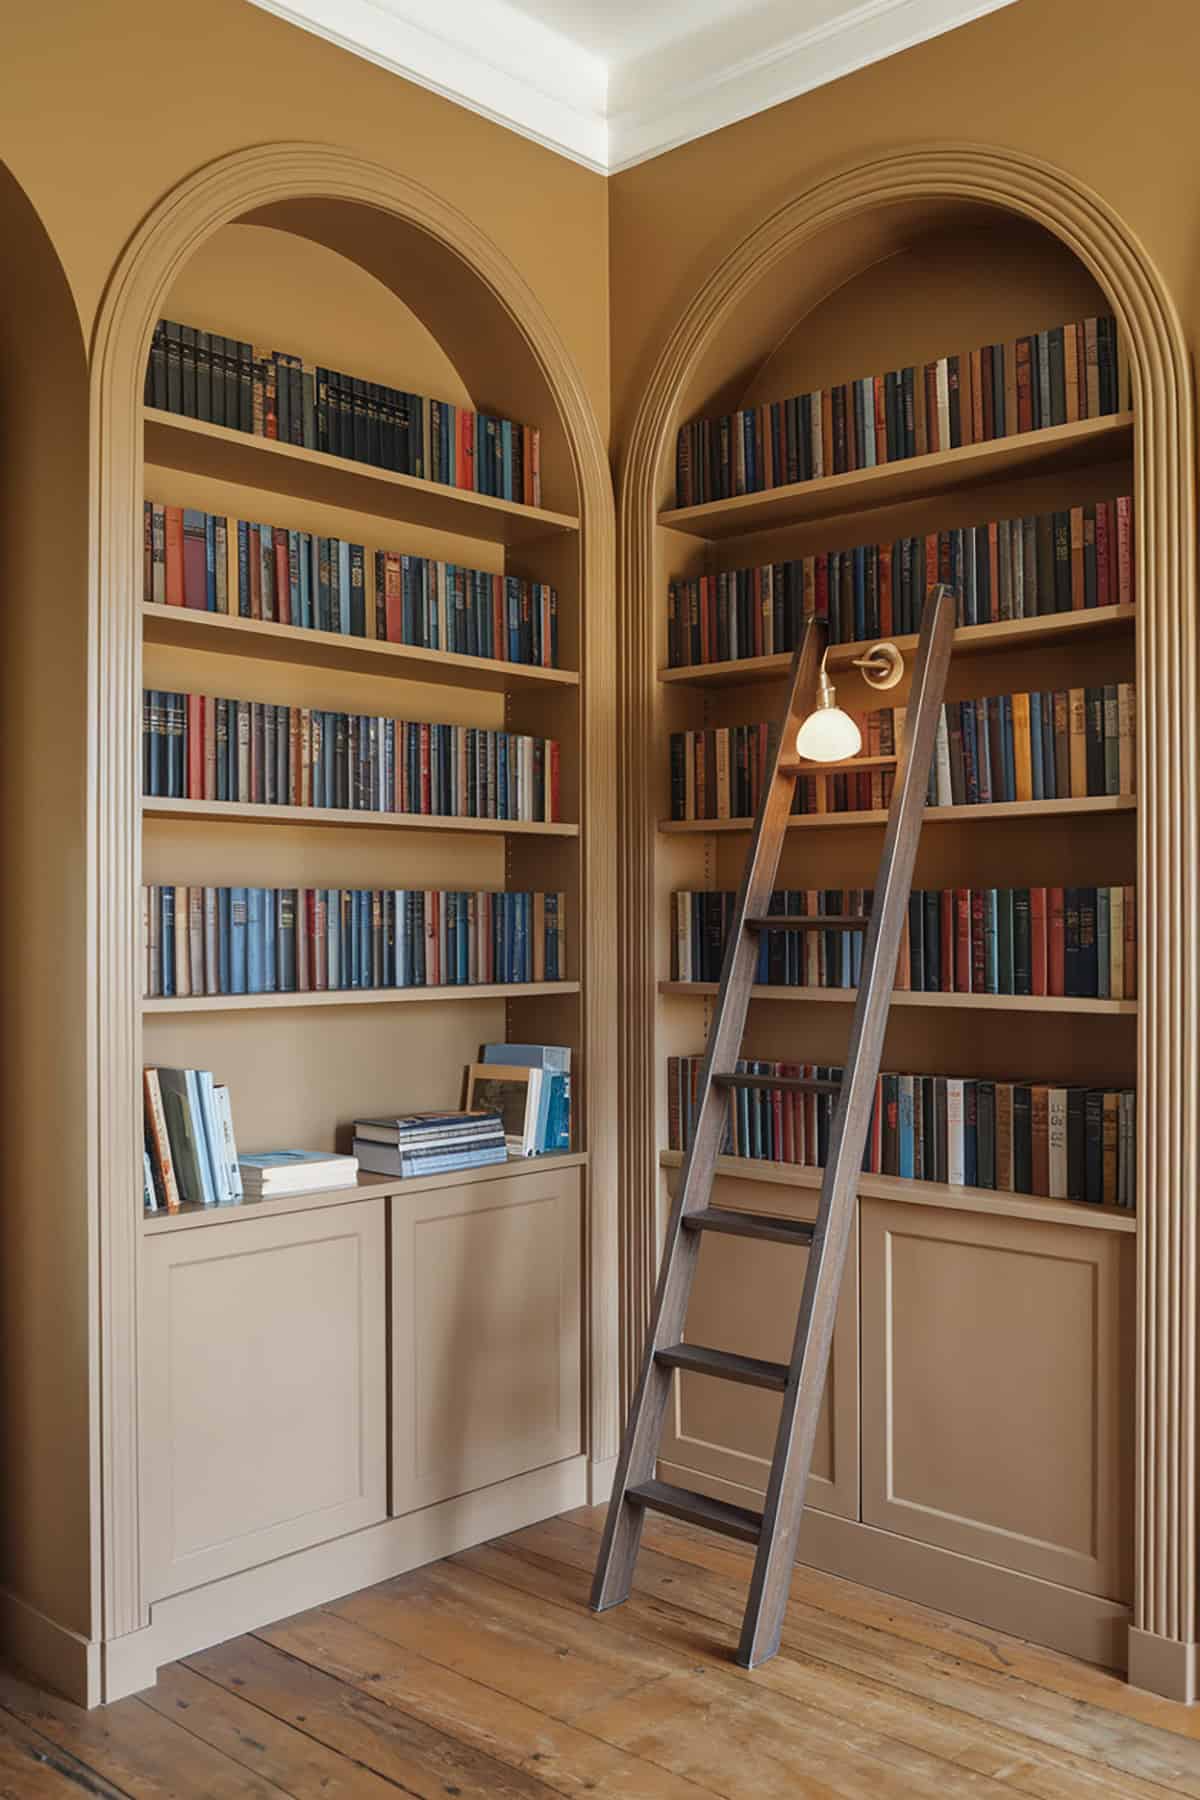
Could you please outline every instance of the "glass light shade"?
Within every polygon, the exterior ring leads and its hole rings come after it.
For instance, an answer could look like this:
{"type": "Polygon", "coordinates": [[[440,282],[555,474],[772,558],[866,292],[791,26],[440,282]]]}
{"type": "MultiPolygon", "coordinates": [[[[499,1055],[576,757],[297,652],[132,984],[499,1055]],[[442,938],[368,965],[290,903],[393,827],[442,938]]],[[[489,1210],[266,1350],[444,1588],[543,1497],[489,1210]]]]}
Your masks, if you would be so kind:
{"type": "Polygon", "coordinates": [[[862,748],[861,733],[855,721],[837,705],[823,705],[816,708],[803,722],[796,736],[796,752],[798,757],[817,762],[836,762],[856,756],[862,748]]]}

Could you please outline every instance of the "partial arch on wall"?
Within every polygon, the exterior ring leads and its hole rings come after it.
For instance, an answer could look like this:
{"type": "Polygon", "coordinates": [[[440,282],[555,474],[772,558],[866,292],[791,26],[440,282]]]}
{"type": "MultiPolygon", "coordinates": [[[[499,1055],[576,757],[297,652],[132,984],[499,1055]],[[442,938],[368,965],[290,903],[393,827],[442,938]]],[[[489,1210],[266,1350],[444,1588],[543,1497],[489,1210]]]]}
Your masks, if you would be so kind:
{"type": "Polygon", "coordinates": [[[1156,905],[1139,920],[1139,1211],[1135,1607],[1130,1649],[1131,1679],[1179,1698],[1194,1698],[1196,1619],[1196,1193],[1200,1179],[1197,1074],[1197,744],[1193,392],[1185,335],[1165,284],[1133,232],[1101,198],[1069,173],[1015,151],[968,144],[940,144],[899,150],[838,172],[780,208],[733,248],[701,286],[657,356],[631,431],[618,499],[621,603],[621,743],[620,980],[627,1003],[620,1022],[622,1305],[623,1369],[637,1365],[657,1260],[653,955],[655,807],[642,748],[654,729],[658,594],[654,579],[656,517],[666,492],[677,425],[692,412],[738,404],[756,330],[760,346],[780,324],[779,276],[806,251],[825,259],[824,293],[888,251],[896,222],[930,207],[987,207],[1034,222],[1069,247],[1107,295],[1128,347],[1136,410],[1137,662],[1139,769],[1138,861],[1156,905]],[[855,241],[839,262],[838,233],[855,241]]]}
{"type": "Polygon", "coordinates": [[[225,225],[247,219],[321,237],[346,229],[338,248],[385,281],[439,334],[472,390],[489,391],[488,368],[502,358],[509,383],[522,374],[549,396],[555,418],[546,422],[568,460],[581,522],[583,593],[581,744],[591,778],[582,825],[582,881],[594,907],[587,937],[583,1031],[591,1160],[587,1263],[588,1273],[590,1458],[601,1465],[616,1455],[618,1428],[615,1179],[615,765],[614,506],[606,447],[578,371],[545,310],[519,272],[472,221],[436,194],[397,172],[328,146],[291,142],[247,149],[225,156],[183,181],[158,204],[128,245],[107,287],[92,345],[89,735],[92,798],[88,851],[90,926],[90,1204],[99,1295],[98,1342],[102,1518],[102,1604],[94,1635],[104,1639],[110,1668],[122,1654],[112,1641],[137,1632],[148,1621],[139,1565],[138,1239],[133,1187],[141,1152],[136,906],[140,869],[140,627],[139,623],[142,381],[153,326],[178,275],[202,243],[225,225]],[[372,243],[347,223],[363,208],[389,222],[372,243]]]}

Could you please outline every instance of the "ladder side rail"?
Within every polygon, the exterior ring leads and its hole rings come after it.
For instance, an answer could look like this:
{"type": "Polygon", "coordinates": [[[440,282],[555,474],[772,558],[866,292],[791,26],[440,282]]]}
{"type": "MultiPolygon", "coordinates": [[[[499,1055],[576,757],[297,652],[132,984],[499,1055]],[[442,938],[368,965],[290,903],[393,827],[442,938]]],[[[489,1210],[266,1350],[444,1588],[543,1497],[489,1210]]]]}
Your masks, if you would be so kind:
{"type": "Polygon", "coordinates": [[[654,1469],[673,1372],[655,1361],[655,1350],[681,1340],[699,1248],[699,1233],[682,1231],[683,1216],[701,1208],[709,1193],[725,1133],[728,1108],[727,1094],[713,1085],[713,1071],[732,1066],[740,1048],[759,951],[757,935],[746,928],[747,916],[768,911],[794,795],[794,736],[815,702],[819,671],[827,639],[826,622],[810,618],[792,661],[784,721],[772,737],[750,849],[729,927],[721,977],[697,1091],[695,1130],[666,1228],[656,1292],[637,1386],[623,1438],[591,1595],[593,1610],[603,1610],[628,1598],[644,1516],[643,1509],[627,1501],[628,1489],[650,1478],[654,1469]]]}
{"type": "Polygon", "coordinates": [[[795,1556],[862,1162],[873,1103],[902,928],[905,920],[955,622],[954,595],[940,583],[926,601],[907,715],[906,746],[891,805],[868,930],[840,1100],[835,1113],[811,1249],[806,1270],[788,1382],[781,1409],[758,1546],[737,1660],[750,1669],[769,1659],[778,1649],[795,1556]]]}

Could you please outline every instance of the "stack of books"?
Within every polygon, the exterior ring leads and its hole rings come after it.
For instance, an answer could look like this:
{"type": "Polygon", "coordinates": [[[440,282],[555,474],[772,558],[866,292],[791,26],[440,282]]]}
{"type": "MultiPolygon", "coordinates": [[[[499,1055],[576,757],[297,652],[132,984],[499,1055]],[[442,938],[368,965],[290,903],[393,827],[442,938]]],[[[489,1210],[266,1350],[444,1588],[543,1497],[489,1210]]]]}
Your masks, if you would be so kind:
{"type": "Polygon", "coordinates": [[[324,1192],[355,1185],[358,1166],[357,1157],[319,1151],[282,1150],[242,1155],[239,1165],[246,1200],[263,1200],[286,1197],[313,1192],[324,1192]]]}
{"type": "Polygon", "coordinates": [[[940,581],[954,589],[959,627],[1134,603],[1132,497],[1125,496],[1057,512],[988,522],[984,524],[672,581],[668,596],[668,662],[673,668],[793,652],[801,638],[806,618],[827,619],[831,644],[918,632],[927,589],[940,581]]]}
{"type": "Polygon", "coordinates": [[[496,1111],[465,1111],[412,1113],[391,1118],[360,1119],[355,1122],[353,1149],[361,1170],[391,1177],[410,1177],[476,1168],[507,1161],[504,1122],[496,1111]]]}
{"type": "Polygon", "coordinates": [[[143,888],[144,994],[151,998],[366,990],[558,981],[566,976],[566,893],[537,893],[176,886],[158,884],[143,888]]]}
{"type": "Polygon", "coordinates": [[[875,466],[1023,432],[1117,413],[1127,380],[1119,366],[1116,320],[1108,316],[1083,320],[913,366],[685,425],[678,436],[676,467],[677,506],[684,507],[875,466]]]}
{"type": "MultiPolygon", "coordinates": [[[[148,603],[215,613],[362,638],[367,638],[366,553],[363,544],[240,519],[231,534],[227,516],[144,501],[143,600],[148,603]]],[[[558,659],[558,595],[549,584],[380,549],[374,555],[374,635],[376,640],[554,668],[558,659]]]]}
{"type": "Polygon", "coordinates": [[[211,1071],[147,1067],[144,1071],[144,1207],[150,1211],[178,1211],[183,1204],[208,1206],[235,1203],[243,1198],[243,1185],[234,1133],[228,1088],[214,1083],[211,1071]]]}
{"type": "MultiPolygon", "coordinates": [[[[1129,999],[1136,998],[1136,886],[912,889],[896,967],[895,989],[909,991],[1129,999]]],[[[842,929],[798,931],[768,929],[758,933],[757,985],[851,990],[858,983],[866,932],[842,929]]],[[[735,895],[727,891],[684,891],[671,894],[671,980],[710,983],[720,980],[735,895]]],[[[767,913],[869,918],[874,901],[871,890],[776,890],[767,913]]]]}
{"type": "MultiPolygon", "coordinates": [[[[999,1191],[1134,1208],[1137,1151],[1134,1090],[902,1073],[879,1075],[863,1167],[865,1172],[999,1191]]],[[[837,1095],[789,1092],[764,1088],[740,1088],[731,1098],[724,1152],[740,1158],[821,1167],[826,1160],[837,1095]]],[[[685,1151],[690,1145],[695,1123],[698,1080],[702,1057],[668,1058],[669,1146],[685,1151]]],[[[796,1063],[738,1060],[737,1073],[841,1082],[841,1068],[796,1063]]]]}
{"type": "Polygon", "coordinates": [[[143,698],[143,791],[147,796],[521,821],[554,822],[559,818],[560,760],[558,741],[508,732],[147,689],[143,698]]]}
{"type": "Polygon", "coordinates": [[[541,504],[540,429],[303,362],[299,355],[264,349],[194,326],[161,319],[156,324],[145,376],[143,403],[168,412],[479,493],[536,506],[541,504]]]}

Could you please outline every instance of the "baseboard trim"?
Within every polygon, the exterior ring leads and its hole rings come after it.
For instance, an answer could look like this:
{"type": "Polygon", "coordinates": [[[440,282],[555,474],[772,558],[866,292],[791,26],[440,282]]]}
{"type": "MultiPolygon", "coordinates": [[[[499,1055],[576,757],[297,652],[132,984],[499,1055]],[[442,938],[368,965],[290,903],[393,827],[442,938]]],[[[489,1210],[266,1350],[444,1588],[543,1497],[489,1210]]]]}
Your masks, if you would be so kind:
{"type": "Polygon", "coordinates": [[[101,1694],[100,1645],[53,1620],[9,1589],[0,1588],[0,1650],[6,1659],[23,1668],[45,1686],[56,1691],[79,1706],[91,1707],[98,1703],[101,1694]]]}
{"type": "Polygon", "coordinates": [[[588,1466],[588,1503],[592,1505],[606,1504],[611,1494],[618,1458],[613,1457],[602,1461],[590,1462],[588,1466]]]}
{"type": "MultiPolygon", "coordinates": [[[[1127,1664],[1130,1611],[1127,1606],[899,1536],[871,1526],[807,1508],[801,1533],[797,1560],[858,1583],[1054,1649],[1085,1661],[1123,1670],[1127,1664]]],[[[716,1498],[761,1509],[762,1495],[676,1464],[659,1463],[660,1478],[716,1498]]]]}
{"type": "Polygon", "coordinates": [[[582,1455],[331,1541],[152,1604],[149,1628],[107,1646],[103,1699],[110,1702],[153,1684],[157,1668],[181,1657],[555,1515],[588,1503],[588,1463],[582,1455]]]}
{"type": "Polygon", "coordinates": [[[1198,1699],[1197,1644],[1163,1637],[1131,1626],[1129,1630],[1128,1677],[1131,1685],[1169,1699],[1191,1704],[1198,1699]]]}

